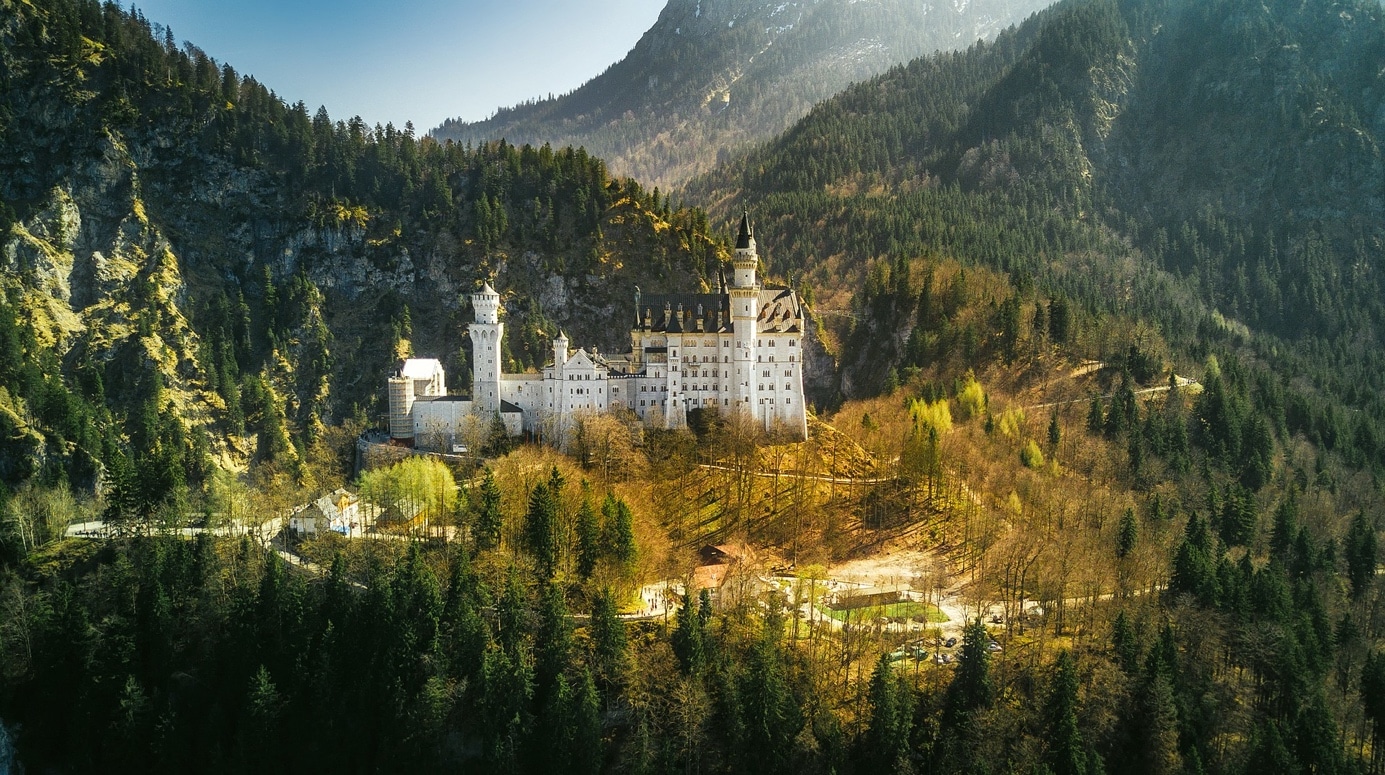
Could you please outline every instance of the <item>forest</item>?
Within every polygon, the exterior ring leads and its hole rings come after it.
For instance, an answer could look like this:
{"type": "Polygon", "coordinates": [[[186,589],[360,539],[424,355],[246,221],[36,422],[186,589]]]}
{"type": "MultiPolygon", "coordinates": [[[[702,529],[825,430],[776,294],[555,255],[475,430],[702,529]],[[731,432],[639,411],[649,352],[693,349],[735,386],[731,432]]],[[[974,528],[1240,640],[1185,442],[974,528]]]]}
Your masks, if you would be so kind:
{"type": "Polygon", "coordinates": [[[1379,75],[1362,65],[1383,38],[1377,6],[1300,4],[1067,1],[985,45],[908,64],[825,103],[784,135],[675,196],[618,178],[581,150],[444,143],[292,106],[134,12],[83,0],[0,1],[0,245],[0,720],[25,771],[946,772],[1378,772],[1385,697],[1378,539],[1382,450],[1373,157],[1353,140],[1376,132],[1379,75]],[[751,197],[768,277],[796,279],[840,368],[800,444],[731,420],[687,431],[638,430],[614,415],[584,418],[566,454],[496,437],[470,462],[411,461],[357,472],[356,440],[380,411],[379,377],[395,359],[441,345],[450,373],[466,373],[465,309],[422,286],[468,290],[480,271],[510,279],[516,304],[506,344],[512,368],[540,365],[554,322],[623,337],[606,312],[628,288],[708,282],[726,250],[711,217],[676,202],[751,197]],[[342,486],[401,516],[364,539],[290,534],[288,514],[342,486]],[[865,563],[885,564],[926,617],[844,615],[826,589],[865,563]],[[1250,61],[1282,63],[1275,91],[1213,77],[1250,61]],[[706,548],[744,554],[724,580],[696,594],[706,548]],[[1285,151],[1255,177],[1241,137],[1267,134],[1285,151]],[[1252,120],[1200,145],[1188,138],[1238,111],[1252,120]],[[1201,178],[1171,162],[1181,152],[1221,160],[1201,178]],[[595,278],[545,295],[548,276],[595,278]],[[68,534],[86,522],[104,525],[99,539],[68,534]]]}

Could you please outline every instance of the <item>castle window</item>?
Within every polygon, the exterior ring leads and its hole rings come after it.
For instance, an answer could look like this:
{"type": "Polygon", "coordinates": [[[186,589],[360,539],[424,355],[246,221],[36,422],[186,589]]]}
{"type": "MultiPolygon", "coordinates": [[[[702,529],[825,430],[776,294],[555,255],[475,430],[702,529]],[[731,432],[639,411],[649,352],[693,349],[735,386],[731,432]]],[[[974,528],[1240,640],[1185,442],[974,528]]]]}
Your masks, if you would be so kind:
{"type": "Polygon", "coordinates": [[[772,340],[769,340],[769,346],[771,347],[775,347],[776,345],[775,340],[770,339],[772,340]]]}
{"type": "Polygon", "coordinates": [[[795,356],[790,354],[789,358],[789,362],[791,363],[795,362],[795,356]]]}
{"type": "Polygon", "coordinates": [[[729,406],[729,399],[724,399],[724,406],[729,406]]]}
{"type": "Polygon", "coordinates": [[[791,399],[786,398],[785,400],[785,404],[787,405],[791,404],[791,399]]]}
{"type": "Polygon", "coordinates": [[[771,363],[775,361],[775,357],[772,353],[770,356],[769,354],[769,362],[771,362],[771,363]]]}
{"type": "Polygon", "coordinates": [[[791,339],[789,342],[789,346],[792,347],[796,346],[796,340],[791,339]]]}
{"type": "Polygon", "coordinates": [[[756,347],[760,347],[763,346],[763,340],[757,340],[756,345],[756,347]]]}
{"type": "Polygon", "coordinates": [[[730,344],[729,339],[725,341],[724,340],[722,346],[724,347],[728,347],[729,349],[730,344]]]}
{"type": "Polygon", "coordinates": [[[784,389],[786,390],[790,390],[792,389],[790,384],[786,383],[784,389]]]}
{"type": "Polygon", "coordinates": [[[724,359],[723,363],[729,363],[729,356],[724,356],[724,359]]]}

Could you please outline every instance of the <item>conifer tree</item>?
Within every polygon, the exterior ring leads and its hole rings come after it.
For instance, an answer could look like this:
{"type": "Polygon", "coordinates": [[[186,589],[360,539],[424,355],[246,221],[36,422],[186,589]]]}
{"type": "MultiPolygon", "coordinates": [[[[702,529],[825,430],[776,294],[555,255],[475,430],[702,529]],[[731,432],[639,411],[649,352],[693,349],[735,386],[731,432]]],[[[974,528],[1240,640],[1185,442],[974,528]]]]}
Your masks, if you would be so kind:
{"type": "Polygon", "coordinates": [[[597,679],[603,688],[610,690],[620,685],[625,670],[627,640],[624,624],[619,620],[614,599],[609,589],[603,589],[594,597],[591,620],[593,651],[593,663],[597,679]]]}
{"type": "Polygon", "coordinates": [[[1378,553],[1376,532],[1374,524],[1366,515],[1364,511],[1358,511],[1353,520],[1345,541],[1345,550],[1349,580],[1353,597],[1360,598],[1369,588],[1376,573],[1378,553]]]}
{"type": "Polygon", "coordinates": [[[963,644],[958,656],[958,665],[944,695],[939,732],[938,766],[946,770],[955,769],[968,770],[975,758],[979,732],[977,715],[993,703],[994,689],[990,673],[988,645],[991,638],[978,618],[967,625],[964,631],[963,644]]]}
{"type": "Polygon", "coordinates": [[[1133,676],[1139,671],[1140,646],[1134,630],[1130,623],[1124,609],[1118,612],[1113,624],[1111,637],[1113,650],[1117,659],[1117,663],[1128,676],[1133,676]]]}
{"type": "Polygon", "coordinates": [[[1118,559],[1125,559],[1134,551],[1138,538],[1138,523],[1133,508],[1127,508],[1123,513],[1118,528],[1117,536],[1116,555],[1118,559]]]}
{"type": "Polygon", "coordinates": [[[1047,743],[1045,763],[1054,775],[1085,775],[1088,771],[1088,752],[1077,720],[1078,681],[1075,667],[1070,652],[1065,650],[1059,654],[1045,708],[1045,739],[1047,743]]]}
{"type": "Polygon", "coordinates": [[[625,502],[608,493],[602,508],[604,520],[603,531],[603,541],[605,553],[622,569],[628,568],[635,558],[636,550],[633,528],[633,513],[625,502]]]}
{"type": "Polygon", "coordinates": [[[908,771],[909,742],[913,711],[909,690],[895,674],[888,655],[882,654],[878,661],[869,686],[870,717],[862,743],[862,757],[868,771],[883,773],[908,771]]]}
{"type": "Polygon", "coordinates": [[[491,470],[487,468],[480,490],[480,502],[477,510],[473,536],[478,551],[497,547],[500,542],[503,524],[503,518],[501,512],[501,493],[491,470]]]}
{"type": "Polygon", "coordinates": [[[557,526],[557,505],[549,485],[541,482],[531,492],[529,506],[526,515],[523,534],[526,548],[534,560],[537,574],[542,581],[552,579],[557,568],[558,552],[556,532],[557,526]]]}
{"type": "Polygon", "coordinates": [[[570,664],[572,648],[572,631],[566,603],[561,588],[554,584],[547,584],[541,593],[539,626],[535,641],[536,696],[540,704],[546,703],[556,688],[558,679],[567,672],[570,664]]]}
{"type": "Polygon", "coordinates": [[[1371,723],[1373,759],[1372,764],[1378,764],[1385,756],[1385,752],[1381,751],[1381,744],[1385,737],[1385,657],[1375,651],[1368,653],[1361,672],[1359,692],[1365,719],[1371,723]]]}
{"type": "Polygon", "coordinates": [[[744,723],[741,753],[747,771],[761,773],[788,773],[792,771],[791,760],[792,744],[803,725],[801,709],[789,685],[779,647],[773,634],[766,627],[766,633],[756,640],[749,653],[737,689],[738,698],[744,723]]]}
{"type": "Polygon", "coordinates": [[[589,501],[585,497],[578,511],[576,528],[577,536],[577,570],[579,577],[585,581],[590,579],[596,568],[600,553],[601,531],[597,516],[589,501]]]}
{"type": "Polygon", "coordinates": [[[687,596],[676,615],[677,622],[671,638],[671,644],[684,672],[690,675],[700,671],[704,663],[703,629],[697,612],[693,606],[691,596],[687,596]]]}

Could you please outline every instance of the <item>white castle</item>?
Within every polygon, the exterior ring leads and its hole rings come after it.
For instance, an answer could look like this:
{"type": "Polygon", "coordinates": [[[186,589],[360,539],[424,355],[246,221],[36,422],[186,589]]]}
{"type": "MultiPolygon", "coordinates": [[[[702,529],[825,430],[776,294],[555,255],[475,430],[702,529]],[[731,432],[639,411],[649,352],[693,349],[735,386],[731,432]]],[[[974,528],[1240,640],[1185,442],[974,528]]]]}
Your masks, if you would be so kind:
{"type": "Polygon", "coordinates": [[[499,294],[487,283],[471,297],[476,319],[469,328],[472,343],[473,389],[471,400],[447,394],[442,366],[436,359],[409,359],[389,382],[390,430],[392,438],[425,449],[460,449],[500,418],[510,435],[528,434],[562,448],[580,414],[628,410],[648,427],[685,428],[690,414],[699,411],[746,415],[761,427],[806,439],[806,410],[802,381],[804,314],[799,296],[792,289],[763,287],[757,280],[758,255],[748,216],[742,217],[734,258],[734,281],[713,293],[636,296],[630,353],[614,357],[580,349],[571,354],[567,337],[561,331],[553,342],[553,361],[539,373],[505,374],[499,358],[504,331],[499,294]]]}

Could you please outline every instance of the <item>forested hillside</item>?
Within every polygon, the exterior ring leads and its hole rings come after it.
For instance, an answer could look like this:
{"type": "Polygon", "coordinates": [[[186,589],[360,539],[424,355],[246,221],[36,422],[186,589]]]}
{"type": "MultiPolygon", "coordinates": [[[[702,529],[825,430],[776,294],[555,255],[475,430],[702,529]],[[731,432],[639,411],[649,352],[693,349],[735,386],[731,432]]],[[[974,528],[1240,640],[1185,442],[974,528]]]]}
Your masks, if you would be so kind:
{"type": "MultiPolygon", "coordinates": [[[[855,287],[879,288],[886,263],[939,253],[1011,272],[1020,282],[1074,300],[1079,320],[1126,315],[1157,329],[1181,357],[1196,360],[1210,350],[1243,352],[1279,397],[1256,403],[1281,427],[1374,466],[1382,464],[1382,336],[1385,332],[1385,289],[1376,267],[1382,259],[1380,150],[1385,84],[1376,66],[1385,42],[1385,23],[1378,3],[1272,3],[1113,0],[1061,3],[992,43],[908,64],[826,102],[779,139],[687,188],[700,202],[755,200],[771,271],[804,277],[825,309],[859,310],[877,293],[850,294],[855,287]]],[[[843,372],[874,369],[873,378],[847,385],[849,395],[877,390],[891,364],[921,364],[936,353],[906,352],[905,338],[879,335],[909,325],[907,302],[891,316],[860,315],[861,357],[843,372]]],[[[1139,343],[1129,336],[1085,342],[1086,354],[1100,358],[1139,343]]]]}
{"type": "Polygon", "coordinates": [[[620,178],[584,151],[445,144],[291,105],[131,11],[81,0],[0,3],[0,760],[37,771],[347,771],[881,773],[1368,773],[1385,763],[1385,592],[1378,573],[1383,458],[1380,235],[1381,10],[1373,1],[1067,0],[985,45],[908,64],[825,103],[784,135],[686,191],[727,210],[749,201],[769,276],[794,276],[843,356],[841,405],[823,406],[805,442],[786,443],[734,416],[691,431],[644,428],[610,413],[578,417],[569,453],[493,438],[478,455],[416,456],[356,473],[356,435],[380,408],[382,375],[409,351],[442,356],[450,377],[467,373],[464,294],[487,276],[507,295],[510,366],[539,365],[554,325],[610,350],[624,343],[619,311],[634,294],[709,282],[724,249],[703,215],[620,178]],[[370,531],[288,530],[306,505],[344,485],[379,512],[370,531]],[[68,530],[100,519],[95,536],[68,530]]]}
{"type": "Polygon", "coordinates": [[[250,461],[278,460],[299,480],[323,432],[349,419],[372,424],[383,399],[383,377],[409,352],[441,358],[460,389],[468,374],[465,296],[487,277],[507,294],[509,367],[540,366],[555,328],[563,325],[579,344],[614,351],[628,344],[616,320],[640,284],[646,291],[683,290],[708,282],[724,250],[699,211],[676,207],[632,181],[611,178],[602,162],[574,149],[520,148],[502,143],[467,148],[414,137],[412,127],[372,127],[280,101],[272,91],[139,16],[95,1],[5,2],[0,24],[0,283],[0,388],[0,481],[12,488],[31,480],[93,490],[104,468],[122,493],[120,508],[149,516],[169,494],[205,484],[215,464],[238,469],[250,461]]]}
{"type": "Polygon", "coordinates": [[[1047,4],[1049,0],[975,0],[959,3],[923,3],[906,0],[815,0],[811,2],[766,2],[762,0],[670,0],[657,21],[626,57],[572,93],[498,110],[494,116],[479,122],[448,121],[432,132],[435,138],[477,143],[504,138],[513,143],[578,145],[607,160],[617,172],[668,189],[734,155],[739,149],[782,132],[815,104],[849,85],[919,56],[966,47],[977,39],[989,38],[1047,4]]]}

